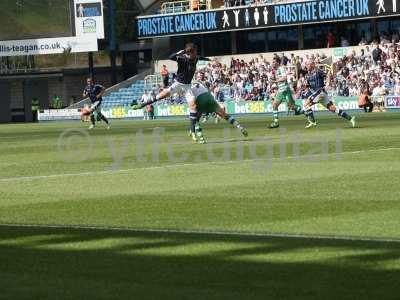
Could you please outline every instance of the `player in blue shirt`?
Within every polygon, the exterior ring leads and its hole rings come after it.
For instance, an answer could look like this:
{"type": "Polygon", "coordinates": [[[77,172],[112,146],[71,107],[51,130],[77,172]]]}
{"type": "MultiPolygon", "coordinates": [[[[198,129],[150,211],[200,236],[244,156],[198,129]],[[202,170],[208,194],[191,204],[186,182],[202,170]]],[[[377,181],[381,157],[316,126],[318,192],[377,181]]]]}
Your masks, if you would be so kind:
{"type": "Polygon", "coordinates": [[[91,102],[90,113],[90,118],[91,124],[89,128],[90,130],[94,128],[96,122],[101,120],[105,122],[107,126],[107,129],[110,129],[110,125],[108,120],[101,112],[102,97],[105,93],[105,89],[101,84],[96,84],[92,78],[87,78],[86,82],[87,84],[83,92],[83,97],[85,98],[89,97],[91,102]]]}
{"type": "Polygon", "coordinates": [[[198,61],[202,60],[207,61],[211,59],[198,55],[196,44],[190,43],[185,45],[185,49],[170,55],[169,59],[177,62],[178,68],[175,80],[170,87],[167,88],[160,92],[149,104],[153,103],[171,96],[175,94],[180,94],[184,96],[188,104],[190,113],[189,117],[191,122],[190,131],[199,135],[201,135],[201,131],[195,131],[199,126],[198,113],[196,105],[196,100],[192,90],[192,86],[191,83],[195,74],[198,61]]]}
{"type": "Polygon", "coordinates": [[[316,67],[315,62],[311,61],[308,67],[308,72],[306,76],[307,82],[311,92],[310,95],[305,102],[305,114],[308,119],[308,123],[305,128],[310,128],[317,125],[312,108],[312,106],[319,103],[333,113],[337,113],[341,117],[349,121],[354,128],[356,124],[355,117],[350,115],[343,110],[336,107],[336,106],[328,97],[327,93],[325,89],[325,82],[326,74],[320,69],[316,67]]]}

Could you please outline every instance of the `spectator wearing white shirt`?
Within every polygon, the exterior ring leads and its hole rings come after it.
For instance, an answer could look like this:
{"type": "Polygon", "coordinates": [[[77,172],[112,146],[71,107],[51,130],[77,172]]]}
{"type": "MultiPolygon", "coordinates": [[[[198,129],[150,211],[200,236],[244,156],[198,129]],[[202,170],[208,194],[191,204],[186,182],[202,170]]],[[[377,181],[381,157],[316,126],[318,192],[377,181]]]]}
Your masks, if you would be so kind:
{"type": "Polygon", "coordinates": [[[358,96],[359,92],[359,90],[356,85],[352,84],[351,83],[349,90],[349,96],[358,96]]]}

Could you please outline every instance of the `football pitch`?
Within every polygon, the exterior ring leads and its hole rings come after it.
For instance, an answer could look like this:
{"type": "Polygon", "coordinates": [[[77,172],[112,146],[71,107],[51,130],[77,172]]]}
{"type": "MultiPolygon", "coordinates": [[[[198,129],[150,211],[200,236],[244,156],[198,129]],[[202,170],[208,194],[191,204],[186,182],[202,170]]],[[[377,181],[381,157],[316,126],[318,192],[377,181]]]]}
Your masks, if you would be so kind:
{"type": "Polygon", "coordinates": [[[304,129],[304,117],[282,118],[280,130],[267,129],[271,116],[241,117],[237,119],[249,130],[249,138],[244,138],[227,124],[205,123],[203,132],[208,141],[206,145],[194,144],[187,135],[188,120],[114,121],[109,132],[100,124],[92,131],[86,131],[88,123],[74,122],[0,125],[0,299],[397,299],[400,292],[400,206],[399,191],[400,169],[400,115],[396,113],[358,114],[358,127],[353,129],[347,122],[330,115],[318,116],[320,125],[310,130],[304,129]]]}

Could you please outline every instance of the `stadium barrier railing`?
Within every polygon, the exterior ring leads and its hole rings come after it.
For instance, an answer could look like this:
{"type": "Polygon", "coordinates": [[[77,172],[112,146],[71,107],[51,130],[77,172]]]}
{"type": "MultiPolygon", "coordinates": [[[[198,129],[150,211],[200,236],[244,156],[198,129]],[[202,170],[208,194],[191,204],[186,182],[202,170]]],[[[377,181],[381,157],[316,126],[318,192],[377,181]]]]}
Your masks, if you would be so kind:
{"type": "Polygon", "coordinates": [[[154,89],[162,86],[163,82],[162,76],[159,74],[151,74],[153,75],[149,75],[144,78],[145,86],[145,90],[152,90],[154,89]]]}
{"type": "Polygon", "coordinates": [[[179,13],[192,10],[191,9],[191,1],[170,1],[172,2],[168,2],[162,3],[160,11],[161,14],[178,13],[179,13]]]}

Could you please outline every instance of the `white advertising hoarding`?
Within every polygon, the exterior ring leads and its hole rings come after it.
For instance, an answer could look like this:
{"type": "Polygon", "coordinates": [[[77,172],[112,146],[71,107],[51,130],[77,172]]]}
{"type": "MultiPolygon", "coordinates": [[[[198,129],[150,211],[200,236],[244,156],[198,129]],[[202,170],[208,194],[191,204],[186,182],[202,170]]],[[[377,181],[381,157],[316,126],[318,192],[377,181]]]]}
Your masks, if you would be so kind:
{"type": "Polygon", "coordinates": [[[0,57],[5,56],[24,56],[29,55],[52,54],[60,54],[65,52],[69,52],[73,53],[93,51],[94,52],[98,50],[97,38],[94,36],[89,37],[75,37],[53,38],[6,41],[0,41],[0,57]]]}
{"type": "Polygon", "coordinates": [[[38,113],[38,120],[41,121],[51,121],[70,120],[79,120],[81,119],[80,112],[78,109],[58,109],[60,110],[52,109],[48,109],[50,110],[46,110],[40,111],[38,113]]]}
{"type": "Polygon", "coordinates": [[[103,6],[103,0],[74,0],[74,6],[75,26],[76,36],[80,37],[84,37],[92,35],[96,35],[98,39],[104,39],[104,29],[103,6]]]}

